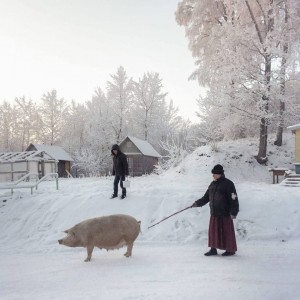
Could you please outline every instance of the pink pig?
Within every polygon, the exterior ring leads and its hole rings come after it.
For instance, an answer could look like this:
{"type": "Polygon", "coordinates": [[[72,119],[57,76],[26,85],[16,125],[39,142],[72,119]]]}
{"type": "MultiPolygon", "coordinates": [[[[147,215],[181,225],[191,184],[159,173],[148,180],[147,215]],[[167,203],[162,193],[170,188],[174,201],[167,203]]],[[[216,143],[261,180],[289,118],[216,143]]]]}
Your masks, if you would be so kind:
{"type": "Polygon", "coordinates": [[[134,218],[128,215],[117,214],[119,215],[112,215],[89,219],[81,222],[69,229],[64,231],[67,235],[65,238],[58,240],[58,243],[70,247],[83,247],[87,248],[87,257],[84,262],[90,261],[94,247],[104,248],[105,250],[118,249],[126,245],[127,247],[127,251],[124,255],[129,258],[132,253],[133,244],[140,232],[140,220],[139,222],[134,218]]]}

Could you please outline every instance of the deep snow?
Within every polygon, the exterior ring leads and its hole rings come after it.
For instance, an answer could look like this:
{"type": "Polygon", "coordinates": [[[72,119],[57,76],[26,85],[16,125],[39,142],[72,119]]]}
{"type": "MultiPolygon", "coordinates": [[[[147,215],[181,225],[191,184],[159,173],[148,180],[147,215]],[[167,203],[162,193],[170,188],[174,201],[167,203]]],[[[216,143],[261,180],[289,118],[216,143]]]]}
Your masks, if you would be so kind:
{"type": "Polygon", "coordinates": [[[131,178],[131,186],[128,190],[128,196],[125,200],[111,199],[113,178],[61,179],[58,192],[53,182],[42,183],[32,196],[29,190],[17,190],[12,197],[8,191],[0,190],[0,299],[160,299],[299,299],[300,235],[300,188],[274,185],[267,167],[292,167],[294,143],[294,136],[288,135],[282,148],[269,145],[272,154],[268,166],[258,166],[253,157],[257,148],[255,141],[247,140],[220,143],[217,147],[218,152],[212,152],[209,146],[199,148],[178,166],[159,176],[155,175],[131,178]],[[230,257],[206,257],[202,255],[207,249],[207,234],[209,215],[208,207],[189,209],[149,229],[148,227],[165,217],[190,205],[203,195],[212,178],[210,172],[212,166],[217,163],[223,164],[227,177],[235,182],[240,203],[240,212],[235,222],[238,247],[237,255],[230,257]],[[92,261],[88,263],[83,262],[87,252],[82,248],[68,248],[58,244],[57,240],[65,235],[62,231],[87,218],[118,213],[129,214],[142,221],[142,232],[135,243],[132,258],[124,258],[125,248],[113,251],[94,250],[92,261]]]}

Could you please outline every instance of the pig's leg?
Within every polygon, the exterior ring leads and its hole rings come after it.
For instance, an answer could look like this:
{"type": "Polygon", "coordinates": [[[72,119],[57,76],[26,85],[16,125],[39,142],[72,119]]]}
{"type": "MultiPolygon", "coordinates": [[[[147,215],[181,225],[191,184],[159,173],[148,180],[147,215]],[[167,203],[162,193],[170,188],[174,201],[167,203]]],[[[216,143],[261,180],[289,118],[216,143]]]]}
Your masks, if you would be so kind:
{"type": "Polygon", "coordinates": [[[127,246],[127,251],[124,255],[124,256],[129,257],[130,257],[132,253],[133,243],[128,243],[127,246]]]}
{"type": "Polygon", "coordinates": [[[91,260],[92,253],[94,248],[94,246],[87,246],[87,258],[83,261],[87,262],[91,260]]]}

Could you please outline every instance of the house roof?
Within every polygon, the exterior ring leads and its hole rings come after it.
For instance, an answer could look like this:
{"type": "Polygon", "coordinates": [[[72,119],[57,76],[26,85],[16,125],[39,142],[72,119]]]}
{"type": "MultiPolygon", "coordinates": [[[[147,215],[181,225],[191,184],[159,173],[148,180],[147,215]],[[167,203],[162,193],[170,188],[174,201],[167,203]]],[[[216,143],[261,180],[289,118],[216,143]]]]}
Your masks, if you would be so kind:
{"type": "Polygon", "coordinates": [[[10,162],[23,161],[43,161],[41,160],[50,161],[55,161],[55,158],[54,158],[47,153],[43,151],[37,150],[38,151],[34,151],[14,152],[0,152],[0,163],[10,162]]]}
{"type": "Polygon", "coordinates": [[[300,124],[296,124],[288,127],[286,128],[292,130],[300,129],[300,124]]]}
{"type": "Polygon", "coordinates": [[[134,144],[139,150],[143,155],[148,156],[160,158],[161,156],[153,147],[150,143],[144,140],[142,140],[132,136],[128,136],[119,144],[122,144],[127,138],[133,142],[134,144]]]}
{"type": "Polygon", "coordinates": [[[57,160],[69,161],[73,161],[72,157],[65,151],[62,147],[53,145],[37,144],[32,144],[27,148],[28,150],[31,146],[31,145],[37,150],[44,151],[50,155],[52,157],[57,160]]]}

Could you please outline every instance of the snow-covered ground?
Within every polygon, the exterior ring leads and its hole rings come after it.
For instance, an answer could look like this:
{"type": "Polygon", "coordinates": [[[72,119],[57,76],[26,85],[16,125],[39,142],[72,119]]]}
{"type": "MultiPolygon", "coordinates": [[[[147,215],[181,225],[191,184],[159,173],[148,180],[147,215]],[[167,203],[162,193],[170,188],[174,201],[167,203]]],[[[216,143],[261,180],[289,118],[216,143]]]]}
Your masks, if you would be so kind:
{"type": "MultiPolygon", "coordinates": [[[[126,199],[108,199],[112,192],[113,178],[64,179],[59,181],[59,190],[55,189],[55,182],[42,183],[32,196],[29,190],[17,190],[12,197],[9,191],[0,190],[0,299],[106,299],[115,300],[181,299],[300,299],[300,253],[300,188],[272,184],[272,179],[267,167],[258,165],[253,158],[257,149],[256,142],[246,140],[233,142],[218,143],[217,152],[212,152],[209,146],[199,148],[177,167],[163,174],[131,178],[131,186],[126,199]],[[207,250],[207,234],[209,215],[208,207],[189,209],[149,229],[150,225],[190,205],[203,195],[212,178],[210,170],[217,163],[223,164],[227,177],[235,181],[240,203],[240,213],[235,221],[238,249],[237,255],[230,257],[206,257],[202,254],[207,250]],[[129,214],[142,221],[142,231],[135,243],[132,258],[124,258],[125,248],[113,251],[95,249],[91,262],[85,263],[86,252],[85,248],[69,248],[58,244],[57,240],[65,236],[62,231],[87,218],[119,213],[129,214]]],[[[283,148],[269,146],[272,153],[268,167],[292,167],[294,144],[293,136],[290,136],[283,148]]]]}

